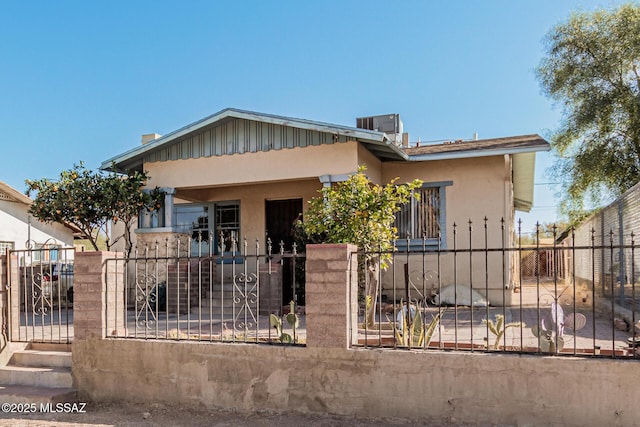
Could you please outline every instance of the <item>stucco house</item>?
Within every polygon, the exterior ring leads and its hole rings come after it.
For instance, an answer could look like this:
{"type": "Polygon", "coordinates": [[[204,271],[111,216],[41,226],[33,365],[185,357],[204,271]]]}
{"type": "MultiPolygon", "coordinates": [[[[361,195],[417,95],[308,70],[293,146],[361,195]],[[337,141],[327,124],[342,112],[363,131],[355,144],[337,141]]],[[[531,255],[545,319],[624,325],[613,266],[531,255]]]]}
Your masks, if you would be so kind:
{"type": "MultiPolygon", "coordinates": [[[[155,134],[143,135],[142,144],[102,162],[101,169],[146,170],[151,177],[148,188],[161,187],[167,192],[164,209],[155,217],[142,217],[136,233],[138,240],[181,233],[195,236],[198,231],[214,233],[213,242],[204,241],[204,252],[210,243],[215,254],[221,246],[217,236],[245,236],[253,242],[257,238],[263,248],[268,237],[277,242],[283,240],[287,249],[291,243],[291,226],[322,187],[345,179],[365,163],[368,175],[374,182],[383,184],[398,176],[400,184],[417,178],[424,181],[420,201],[405,207],[397,220],[401,236],[411,235],[410,249],[422,248],[422,235],[426,236],[429,248],[449,248],[453,241],[452,223],[467,224],[469,220],[481,225],[486,215],[498,231],[503,217],[509,234],[513,231],[515,210],[527,211],[532,207],[534,171],[536,152],[549,150],[549,144],[538,135],[530,135],[424,145],[410,144],[408,134],[403,132],[403,124],[397,114],[359,118],[355,127],[228,108],[163,136],[155,134]]],[[[498,289],[503,289],[503,260],[489,260],[499,267],[492,270],[498,289]]],[[[502,237],[499,232],[490,234],[490,244],[501,244],[502,237]]],[[[513,274],[509,260],[504,267],[507,275],[513,274]]],[[[443,271],[443,281],[452,274],[443,271]]],[[[482,237],[477,236],[478,244],[483,244],[482,237]]],[[[460,241],[458,247],[469,243],[460,241]]]]}
{"type": "MultiPolygon", "coordinates": [[[[56,257],[56,248],[67,247],[74,247],[74,233],[78,235],[78,229],[58,223],[44,223],[31,216],[28,212],[32,202],[30,198],[0,180],[0,255],[6,255],[7,250],[40,249],[50,249],[41,253],[51,257],[56,257]]],[[[32,256],[37,257],[41,254],[36,251],[32,256]]],[[[33,261],[41,261],[37,259],[33,261]]]]}

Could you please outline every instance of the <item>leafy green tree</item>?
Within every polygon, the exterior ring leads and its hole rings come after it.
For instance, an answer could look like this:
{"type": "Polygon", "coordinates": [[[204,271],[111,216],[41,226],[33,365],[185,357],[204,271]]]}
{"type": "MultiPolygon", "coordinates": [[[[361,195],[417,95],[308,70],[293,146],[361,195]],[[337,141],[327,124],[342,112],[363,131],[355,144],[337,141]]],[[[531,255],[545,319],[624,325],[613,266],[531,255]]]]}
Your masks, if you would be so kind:
{"type": "Polygon", "coordinates": [[[145,209],[151,211],[160,208],[162,193],[157,189],[151,192],[142,191],[148,179],[147,173],[134,171],[124,175],[96,173],[86,169],[82,162],[69,170],[61,172],[58,180],[41,179],[37,180],[26,180],[28,195],[37,192],[29,213],[43,222],[55,222],[72,224],[78,228],[90,242],[95,250],[98,250],[98,236],[107,236],[106,244],[108,251],[112,244],[120,238],[124,238],[127,255],[131,248],[131,229],[140,210],[145,209]],[[122,221],[125,225],[125,234],[111,241],[107,229],[108,223],[122,221]]]}
{"type": "Polygon", "coordinates": [[[391,261],[391,252],[398,232],[394,225],[396,212],[400,210],[402,205],[410,201],[414,190],[423,184],[419,179],[403,185],[396,185],[397,178],[384,186],[373,184],[365,174],[366,166],[361,166],[357,172],[344,181],[320,190],[321,196],[312,199],[304,216],[303,229],[310,241],[328,243],[349,243],[356,244],[360,251],[366,252],[365,267],[368,277],[366,293],[367,299],[367,324],[372,324],[374,320],[378,286],[378,273],[380,268],[386,269],[391,261]]]}
{"type": "Polygon", "coordinates": [[[563,107],[563,122],[551,139],[558,160],[551,170],[552,175],[561,181],[562,191],[561,211],[572,220],[584,215],[586,203],[600,203],[605,195],[617,197],[640,180],[640,46],[640,7],[634,4],[627,4],[615,9],[598,11],[591,13],[575,12],[568,20],[552,29],[546,39],[546,56],[540,63],[537,73],[543,92],[563,107]]]}

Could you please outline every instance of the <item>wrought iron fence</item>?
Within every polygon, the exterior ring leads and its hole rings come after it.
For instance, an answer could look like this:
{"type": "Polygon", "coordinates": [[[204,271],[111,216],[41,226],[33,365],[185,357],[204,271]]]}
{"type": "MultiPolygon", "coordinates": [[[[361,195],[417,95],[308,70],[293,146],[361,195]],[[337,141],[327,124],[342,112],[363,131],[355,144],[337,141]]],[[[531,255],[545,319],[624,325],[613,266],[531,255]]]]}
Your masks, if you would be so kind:
{"type": "Polygon", "coordinates": [[[562,235],[554,229],[552,245],[543,247],[537,237],[533,243],[534,253],[545,253],[545,257],[526,257],[533,247],[522,245],[522,234],[509,231],[502,220],[500,227],[491,231],[486,218],[483,226],[474,231],[470,220],[468,228],[455,225],[449,230],[447,246],[429,247],[426,238],[420,246],[415,240],[398,241],[394,251],[359,252],[358,256],[374,264],[386,256],[392,260],[389,269],[361,268],[358,321],[355,347],[376,348],[458,350],[485,352],[511,352],[544,355],[593,356],[633,359],[640,359],[640,298],[635,269],[636,245],[633,232],[621,239],[612,232],[599,237],[594,229],[585,245],[572,229],[562,235]],[[612,267],[617,259],[626,259],[630,269],[627,276],[600,273],[603,258],[612,267]],[[545,273],[526,277],[525,270],[545,273]]]}
{"type": "Polygon", "coordinates": [[[14,250],[9,251],[10,288],[12,301],[10,305],[12,322],[11,339],[17,342],[41,342],[70,343],[73,338],[73,318],[74,248],[63,248],[56,245],[43,245],[36,249],[14,250]]]}
{"type": "Polygon", "coordinates": [[[279,244],[279,250],[274,251],[270,239],[263,254],[257,239],[252,249],[245,238],[239,247],[238,242],[232,241],[229,248],[219,248],[219,253],[214,253],[211,245],[204,245],[201,239],[170,244],[168,240],[137,248],[129,259],[112,259],[107,262],[107,267],[123,272],[124,281],[106,284],[119,296],[127,309],[125,314],[107,306],[107,314],[115,324],[124,323],[124,330],[115,332],[115,338],[141,338],[145,339],[215,341],[226,342],[304,344],[306,339],[304,317],[304,253],[298,253],[295,243],[290,251],[285,251],[284,244],[279,244]],[[203,247],[208,248],[206,253],[201,252],[203,247]]]}

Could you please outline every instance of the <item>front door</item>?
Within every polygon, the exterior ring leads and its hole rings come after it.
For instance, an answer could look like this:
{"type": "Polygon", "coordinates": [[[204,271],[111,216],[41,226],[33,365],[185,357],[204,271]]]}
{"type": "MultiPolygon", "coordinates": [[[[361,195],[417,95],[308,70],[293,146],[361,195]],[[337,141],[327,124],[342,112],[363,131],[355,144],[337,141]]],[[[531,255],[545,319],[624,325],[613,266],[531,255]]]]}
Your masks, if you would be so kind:
{"type": "Polygon", "coordinates": [[[284,200],[278,200],[266,201],[266,236],[271,239],[273,247],[273,252],[276,253],[280,251],[280,243],[284,242],[284,250],[288,252],[292,251],[292,246],[294,241],[293,234],[293,230],[295,222],[302,212],[302,199],[288,199],[284,200]]]}
{"type": "MultiPolygon", "coordinates": [[[[281,242],[285,252],[290,253],[294,242],[294,235],[293,231],[295,222],[301,216],[302,210],[302,199],[287,199],[285,200],[276,200],[266,201],[266,236],[271,239],[272,245],[272,251],[275,255],[280,252],[281,242]]],[[[282,304],[287,305],[294,297],[293,281],[294,275],[291,258],[285,257],[282,264],[282,304]]],[[[299,295],[296,302],[301,303],[299,295]]],[[[301,252],[304,248],[298,248],[301,252]]]]}

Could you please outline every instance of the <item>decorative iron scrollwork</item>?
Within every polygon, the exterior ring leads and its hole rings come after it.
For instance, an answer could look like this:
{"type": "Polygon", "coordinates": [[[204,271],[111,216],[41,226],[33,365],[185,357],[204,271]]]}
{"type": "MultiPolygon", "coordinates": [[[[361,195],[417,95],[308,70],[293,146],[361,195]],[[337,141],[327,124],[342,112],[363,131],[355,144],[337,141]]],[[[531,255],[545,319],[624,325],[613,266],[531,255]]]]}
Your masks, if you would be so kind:
{"type": "Polygon", "coordinates": [[[53,306],[52,299],[52,285],[47,274],[37,273],[34,278],[32,274],[32,304],[34,313],[40,315],[46,315],[51,311],[53,306]]]}
{"type": "Polygon", "coordinates": [[[259,291],[258,275],[254,274],[241,273],[234,276],[233,280],[234,328],[238,331],[245,331],[250,328],[254,327],[257,323],[257,318],[259,291]]]}
{"type": "Polygon", "coordinates": [[[136,312],[136,322],[138,326],[150,328],[157,322],[157,314],[155,311],[155,290],[157,286],[157,278],[153,275],[139,274],[136,279],[136,291],[135,295],[137,311],[136,312]]]}

